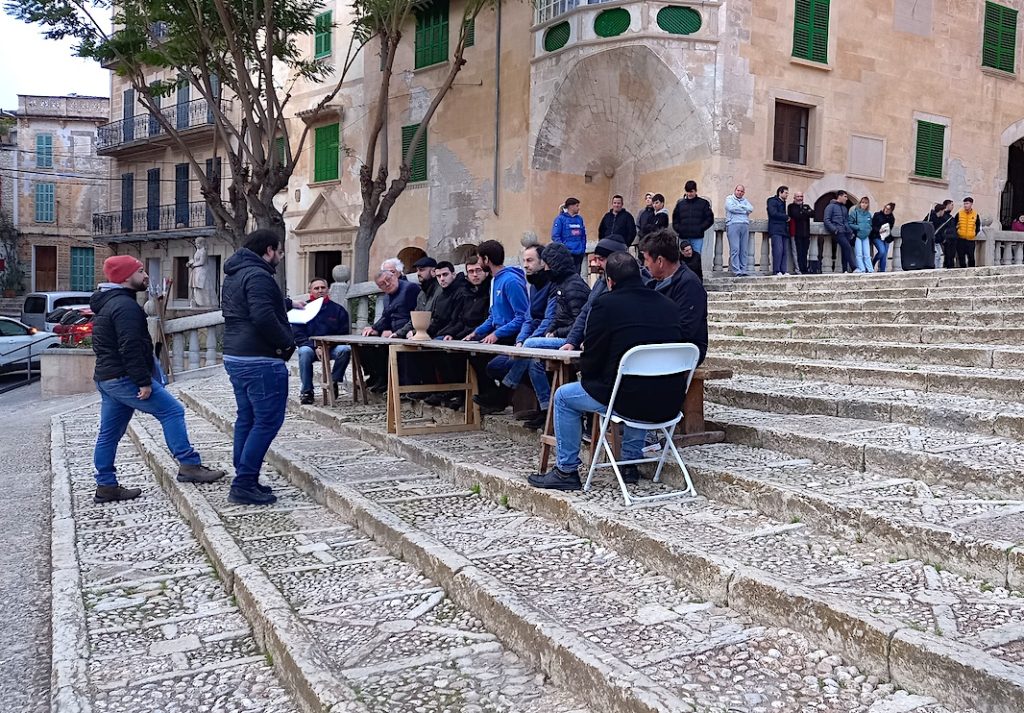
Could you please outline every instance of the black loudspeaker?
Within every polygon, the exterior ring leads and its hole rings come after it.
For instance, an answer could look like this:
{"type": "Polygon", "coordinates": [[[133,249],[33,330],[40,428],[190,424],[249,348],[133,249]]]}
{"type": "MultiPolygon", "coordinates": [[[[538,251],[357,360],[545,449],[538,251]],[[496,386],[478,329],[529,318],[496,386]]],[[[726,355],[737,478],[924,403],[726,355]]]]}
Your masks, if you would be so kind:
{"type": "Polygon", "coordinates": [[[933,269],[935,265],[934,234],[934,226],[928,221],[918,221],[902,224],[900,228],[901,242],[901,266],[904,271],[927,269],[933,269]]]}

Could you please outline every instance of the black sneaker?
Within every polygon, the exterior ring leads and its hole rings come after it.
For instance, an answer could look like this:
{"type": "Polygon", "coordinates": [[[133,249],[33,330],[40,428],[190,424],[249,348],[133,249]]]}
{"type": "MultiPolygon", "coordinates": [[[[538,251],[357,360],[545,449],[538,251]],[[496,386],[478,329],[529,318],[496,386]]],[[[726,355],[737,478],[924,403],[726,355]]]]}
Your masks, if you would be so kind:
{"type": "Polygon", "coordinates": [[[112,486],[97,486],[93,501],[98,504],[111,502],[131,500],[140,496],[142,491],[140,488],[128,488],[118,485],[112,486]]]}
{"type": "Polygon", "coordinates": [[[535,474],[528,477],[529,484],[537,488],[567,491],[577,491],[582,489],[582,484],[578,472],[563,472],[556,467],[544,474],[535,474]]]}
{"type": "Polygon", "coordinates": [[[457,411],[463,409],[465,404],[465,400],[463,394],[458,394],[447,399],[445,405],[450,409],[457,411]]]}
{"type": "Polygon", "coordinates": [[[300,404],[305,405],[310,405],[314,403],[314,395],[312,391],[304,391],[300,393],[300,404]]]}
{"type": "Polygon", "coordinates": [[[275,503],[277,499],[267,486],[260,487],[258,482],[256,486],[241,487],[233,486],[229,489],[228,499],[231,503],[247,505],[269,505],[275,503]]]}
{"type": "Polygon", "coordinates": [[[266,493],[273,493],[273,489],[270,485],[265,485],[257,481],[255,488],[261,492],[266,493]]]}
{"type": "Polygon", "coordinates": [[[474,396],[474,401],[478,404],[480,415],[492,415],[502,413],[506,410],[507,407],[495,404],[480,404],[474,396]]]}
{"type": "Polygon", "coordinates": [[[445,402],[447,398],[445,394],[439,392],[437,393],[433,393],[427,396],[424,400],[425,403],[433,407],[441,407],[445,402]]]}
{"type": "Polygon", "coordinates": [[[539,430],[544,428],[547,418],[547,411],[540,411],[533,417],[523,423],[523,427],[533,430],[539,430]]]}
{"type": "Polygon", "coordinates": [[[213,469],[201,464],[180,464],[178,473],[176,478],[178,482],[189,483],[210,483],[215,482],[224,477],[226,471],[213,469]]]}
{"type": "Polygon", "coordinates": [[[627,484],[638,484],[640,480],[640,472],[638,466],[634,464],[628,464],[630,465],[619,466],[619,470],[622,477],[623,482],[627,484]]]}

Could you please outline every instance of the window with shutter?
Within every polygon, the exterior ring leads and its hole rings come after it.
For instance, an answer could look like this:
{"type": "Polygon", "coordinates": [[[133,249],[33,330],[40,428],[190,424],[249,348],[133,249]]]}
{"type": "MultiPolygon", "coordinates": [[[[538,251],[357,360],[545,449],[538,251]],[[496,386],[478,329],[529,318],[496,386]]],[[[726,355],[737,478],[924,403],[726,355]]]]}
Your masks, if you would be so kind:
{"type": "Polygon", "coordinates": [[[943,175],[943,157],[945,126],[931,122],[918,120],[917,125],[917,134],[914,173],[919,176],[931,178],[941,179],[943,175]]]}
{"type": "Polygon", "coordinates": [[[189,222],[189,163],[180,163],[175,165],[175,225],[182,224],[187,226],[189,222]]]}
{"type": "Polygon", "coordinates": [[[332,53],[332,35],[333,23],[331,10],[318,15],[315,19],[314,44],[314,54],[315,58],[320,58],[328,56],[332,53]]]}
{"type": "Polygon", "coordinates": [[[51,134],[38,134],[36,137],[36,166],[39,168],[53,168],[53,138],[51,134]]]}
{"type": "Polygon", "coordinates": [[[828,57],[829,0],[796,0],[795,5],[793,44],[792,56],[822,63],[827,63],[828,57]]]}
{"type": "Polygon", "coordinates": [[[448,0],[432,0],[428,7],[416,11],[415,54],[415,60],[414,65],[416,69],[446,61],[448,57],[449,29],[449,5],[448,0]]]}
{"type": "Polygon", "coordinates": [[[564,21],[554,25],[547,29],[544,36],[544,47],[545,51],[552,52],[562,48],[566,45],[571,35],[571,28],[568,22],[564,21]]]}
{"type": "Polygon", "coordinates": [[[657,15],[657,23],[660,28],[670,34],[686,35],[696,33],[702,26],[702,19],[700,13],[692,8],[668,6],[661,9],[657,15]]]}
{"type": "Polygon", "coordinates": [[[464,25],[465,27],[465,48],[472,47],[475,43],[475,19],[470,19],[465,21],[464,25]]]}
{"type": "Polygon", "coordinates": [[[775,102],[775,115],[773,149],[773,161],[802,165],[807,165],[808,132],[810,111],[809,107],[781,102],[775,102]]]}
{"type": "MultiPolygon", "coordinates": [[[[412,157],[410,168],[410,182],[426,181],[428,177],[427,162],[427,131],[425,130],[421,139],[412,157]]],[[[420,125],[420,124],[402,126],[402,154],[403,160],[407,154],[413,138],[420,125]]]]}
{"type": "Polygon", "coordinates": [[[85,291],[93,290],[96,286],[95,275],[94,249],[85,247],[73,247],[70,249],[71,275],[70,290],[85,291]]]}
{"type": "Polygon", "coordinates": [[[631,18],[628,10],[621,8],[615,8],[600,12],[595,19],[594,24],[594,31],[600,37],[610,37],[617,36],[625,32],[629,27],[631,18]]]}
{"type": "Polygon", "coordinates": [[[314,135],[314,182],[337,180],[339,176],[339,154],[340,144],[339,123],[316,128],[314,135]]]}
{"type": "Polygon", "coordinates": [[[50,223],[55,222],[55,183],[35,183],[35,222],[44,223],[50,223]]]}
{"type": "Polygon", "coordinates": [[[985,3],[982,65],[1011,73],[1015,73],[1015,48],[1016,40],[1017,10],[990,2],[985,3]]]}

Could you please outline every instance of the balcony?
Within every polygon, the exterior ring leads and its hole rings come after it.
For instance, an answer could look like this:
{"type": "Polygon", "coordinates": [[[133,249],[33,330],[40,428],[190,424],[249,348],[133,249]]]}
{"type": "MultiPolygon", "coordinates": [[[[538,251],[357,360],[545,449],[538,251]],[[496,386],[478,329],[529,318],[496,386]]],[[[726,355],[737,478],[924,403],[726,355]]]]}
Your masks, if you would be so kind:
{"type": "Polygon", "coordinates": [[[96,241],[106,243],[141,242],[186,237],[211,236],[215,231],[213,215],[209,210],[205,201],[163,205],[93,214],[92,234],[96,241]]]}
{"type": "MultiPolygon", "coordinates": [[[[166,22],[160,21],[151,24],[149,28],[147,45],[151,47],[154,47],[166,40],[169,35],[169,30],[166,22]]],[[[105,69],[115,69],[119,61],[116,57],[112,57],[101,62],[101,66],[105,69]]]]}
{"type": "MultiPolygon", "coordinates": [[[[147,150],[155,146],[171,146],[172,139],[155,117],[147,113],[99,126],[97,138],[97,153],[101,155],[120,155],[147,150]]],[[[213,131],[214,116],[205,97],[161,109],[161,114],[180,133],[190,136],[203,136],[213,131]]]]}

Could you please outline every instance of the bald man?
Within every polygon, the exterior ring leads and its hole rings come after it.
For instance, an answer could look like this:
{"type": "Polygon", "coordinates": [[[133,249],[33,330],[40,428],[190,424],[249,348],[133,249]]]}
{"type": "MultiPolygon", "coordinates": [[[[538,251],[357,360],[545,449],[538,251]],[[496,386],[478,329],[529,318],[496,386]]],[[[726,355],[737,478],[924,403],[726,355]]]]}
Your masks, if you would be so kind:
{"type": "Polygon", "coordinates": [[[747,263],[749,251],[749,217],[753,210],[753,206],[745,197],[745,186],[737,185],[734,190],[733,194],[728,196],[725,201],[726,219],[726,230],[728,239],[730,256],[730,269],[735,277],[749,275],[749,267],[747,263]]]}

